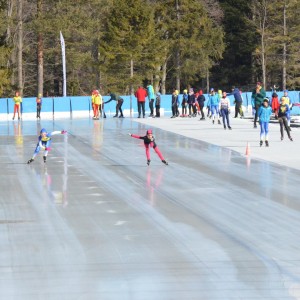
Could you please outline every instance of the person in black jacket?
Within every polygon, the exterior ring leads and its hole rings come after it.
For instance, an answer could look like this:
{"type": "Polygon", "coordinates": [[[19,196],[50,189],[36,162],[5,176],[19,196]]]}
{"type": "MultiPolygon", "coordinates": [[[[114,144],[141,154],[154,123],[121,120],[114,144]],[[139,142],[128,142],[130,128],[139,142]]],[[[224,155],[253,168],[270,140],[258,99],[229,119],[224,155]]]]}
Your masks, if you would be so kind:
{"type": "Polygon", "coordinates": [[[199,94],[197,98],[197,100],[199,107],[201,115],[200,121],[201,120],[205,120],[205,116],[203,111],[205,100],[205,96],[204,98],[203,91],[201,90],[199,90],[199,94]]]}
{"type": "Polygon", "coordinates": [[[131,137],[139,139],[142,139],[144,142],[144,144],[146,152],[147,161],[147,165],[149,165],[151,160],[150,159],[150,148],[152,147],[157,154],[161,160],[165,165],[168,165],[168,163],[164,158],[157,145],[151,129],[148,129],[145,136],[141,136],[134,134],[128,133],[131,137]]]}

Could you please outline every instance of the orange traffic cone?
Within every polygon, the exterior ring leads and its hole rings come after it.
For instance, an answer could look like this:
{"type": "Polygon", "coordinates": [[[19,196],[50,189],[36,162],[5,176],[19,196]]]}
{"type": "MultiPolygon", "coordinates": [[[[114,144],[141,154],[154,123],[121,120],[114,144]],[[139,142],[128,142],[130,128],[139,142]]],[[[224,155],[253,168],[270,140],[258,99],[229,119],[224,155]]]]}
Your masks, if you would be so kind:
{"type": "Polygon", "coordinates": [[[250,155],[250,146],[249,142],[247,142],[246,151],[245,155],[248,156],[250,155]]]}

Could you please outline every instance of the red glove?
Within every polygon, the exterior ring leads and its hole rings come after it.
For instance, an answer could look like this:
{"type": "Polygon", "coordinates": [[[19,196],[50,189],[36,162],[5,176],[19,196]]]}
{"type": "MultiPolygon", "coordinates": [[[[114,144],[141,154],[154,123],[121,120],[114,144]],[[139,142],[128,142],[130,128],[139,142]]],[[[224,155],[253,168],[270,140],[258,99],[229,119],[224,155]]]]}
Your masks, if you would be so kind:
{"type": "Polygon", "coordinates": [[[62,134],[66,134],[68,132],[66,130],[62,130],[61,133],[62,134]]]}

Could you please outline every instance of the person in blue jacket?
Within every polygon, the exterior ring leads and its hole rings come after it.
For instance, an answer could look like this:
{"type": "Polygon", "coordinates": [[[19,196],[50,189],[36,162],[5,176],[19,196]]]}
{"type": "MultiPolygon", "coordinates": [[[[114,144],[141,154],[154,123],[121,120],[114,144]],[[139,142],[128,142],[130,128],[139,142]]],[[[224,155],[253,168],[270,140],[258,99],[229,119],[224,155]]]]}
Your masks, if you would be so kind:
{"type": "Polygon", "coordinates": [[[148,116],[153,117],[154,117],[154,108],[155,94],[153,86],[150,84],[148,84],[147,87],[147,95],[149,102],[150,115],[148,116]]]}
{"type": "Polygon", "coordinates": [[[271,107],[269,105],[269,100],[266,96],[263,101],[263,104],[259,107],[258,112],[259,121],[260,127],[260,146],[264,145],[263,144],[263,139],[265,142],[265,146],[268,147],[269,147],[268,135],[269,129],[269,124],[272,111],[271,107]]]}
{"type": "Polygon", "coordinates": [[[51,138],[54,135],[61,134],[65,134],[68,132],[64,130],[60,131],[55,131],[48,133],[46,129],[44,128],[42,128],[40,132],[40,134],[38,138],[38,142],[36,146],[35,150],[31,159],[29,159],[27,163],[29,164],[33,162],[35,158],[40,151],[40,150],[44,150],[44,153],[43,158],[45,164],[46,162],[46,160],[49,150],[50,152],[51,138]]]}
{"type": "Polygon", "coordinates": [[[219,110],[219,95],[215,93],[215,91],[212,87],[209,97],[210,110],[212,115],[212,122],[214,125],[215,119],[216,115],[217,116],[218,122],[218,124],[221,124],[219,110]]]}

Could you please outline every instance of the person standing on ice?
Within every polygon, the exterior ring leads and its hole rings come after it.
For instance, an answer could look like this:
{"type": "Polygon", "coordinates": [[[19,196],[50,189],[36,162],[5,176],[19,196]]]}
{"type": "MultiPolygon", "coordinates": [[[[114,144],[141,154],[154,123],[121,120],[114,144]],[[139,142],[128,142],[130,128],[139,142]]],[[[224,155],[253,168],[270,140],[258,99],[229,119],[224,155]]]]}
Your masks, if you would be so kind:
{"type": "Polygon", "coordinates": [[[164,158],[157,145],[151,129],[148,129],[145,136],[141,136],[129,133],[128,133],[131,137],[144,140],[144,144],[146,152],[147,161],[147,165],[149,165],[151,161],[150,158],[150,148],[152,147],[157,154],[161,160],[165,165],[168,165],[168,163],[164,158]]]}
{"type": "Polygon", "coordinates": [[[46,160],[48,153],[50,150],[51,141],[51,137],[54,135],[61,134],[65,134],[68,132],[64,130],[60,131],[54,131],[50,133],[49,134],[45,128],[43,128],[42,130],[41,128],[40,134],[38,138],[38,142],[36,146],[35,150],[31,159],[29,159],[27,163],[29,164],[33,162],[35,158],[40,151],[41,149],[45,151],[43,158],[45,164],[46,160]]]}

